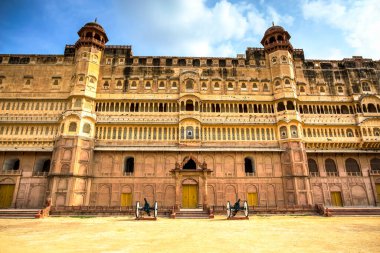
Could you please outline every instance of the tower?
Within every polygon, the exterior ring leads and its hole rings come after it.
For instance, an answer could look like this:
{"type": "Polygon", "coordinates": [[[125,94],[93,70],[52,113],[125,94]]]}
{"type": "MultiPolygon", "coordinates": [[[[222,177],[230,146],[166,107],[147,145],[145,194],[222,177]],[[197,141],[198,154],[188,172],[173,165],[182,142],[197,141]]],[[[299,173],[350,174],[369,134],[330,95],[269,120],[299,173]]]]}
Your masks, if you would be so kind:
{"type": "Polygon", "coordinates": [[[281,148],[285,150],[281,155],[281,159],[285,201],[286,205],[305,205],[311,203],[310,185],[308,177],[307,162],[307,158],[304,144],[302,141],[302,120],[297,109],[297,99],[295,73],[293,62],[293,48],[290,42],[291,35],[282,27],[273,25],[265,33],[261,41],[266,53],[266,59],[269,69],[273,85],[275,109],[277,124],[277,131],[280,141],[281,148]]]}
{"type": "Polygon", "coordinates": [[[67,109],[62,115],[60,122],[60,133],[55,142],[52,163],[52,172],[50,176],[49,194],[52,201],[52,205],[60,206],[83,205],[88,205],[89,201],[89,194],[91,186],[91,163],[93,155],[96,117],[95,110],[95,104],[96,92],[99,74],[100,62],[108,38],[103,28],[95,22],[91,22],[84,25],[78,32],[79,38],[75,45],[74,67],[71,82],[71,92],[67,102],[68,104],[67,109]]]}

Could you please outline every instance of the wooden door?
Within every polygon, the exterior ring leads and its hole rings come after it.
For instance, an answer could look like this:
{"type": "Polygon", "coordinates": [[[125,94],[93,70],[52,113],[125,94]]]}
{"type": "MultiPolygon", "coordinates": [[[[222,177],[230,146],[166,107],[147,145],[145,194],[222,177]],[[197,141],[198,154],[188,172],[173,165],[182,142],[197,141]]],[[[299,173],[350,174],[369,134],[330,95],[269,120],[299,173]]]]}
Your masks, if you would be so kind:
{"type": "Polygon", "coordinates": [[[380,184],[376,184],[376,188],[377,198],[377,203],[380,203],[380,184]]]}
{"type": "Polygon", "coordinates": [[[257,193],[248,193],[248,205],[254,207],[256,207],[258,204],[258,197],[257,193]]]}
{"type": "Polygon", "coordinates": [[[12,203],[15,186],[14,184],[3,184],[5,185],[0,185],[0,208],[10,208],[12,203]]]}
{"type": "Polygon", "coordinates": [[[198,200],[198,192],[197,185],[183,185],[182,196],[182,208],[197,208],[198,200]]]}
{"type": "Polygon", "coordinates": [[[121,196],[121,206],[132,206],[132,193],[122,193],[121,196]]]}
{"type": "Polygon", "coordinates": [[[343,206],[342,195],[341,197],[341,192],[331,192],[331,198],[332,206],[343,206]]]}

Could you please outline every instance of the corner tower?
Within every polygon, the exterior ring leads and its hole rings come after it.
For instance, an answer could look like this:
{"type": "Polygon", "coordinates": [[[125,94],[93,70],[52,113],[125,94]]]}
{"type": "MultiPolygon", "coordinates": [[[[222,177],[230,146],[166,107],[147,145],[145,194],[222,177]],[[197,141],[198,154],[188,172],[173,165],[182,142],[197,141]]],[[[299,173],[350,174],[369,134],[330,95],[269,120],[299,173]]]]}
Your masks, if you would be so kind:
{"type": "Polygon", "coordinates": [[[265,47],[266,59],[272,81],[274,94],[275,110],[277,122],[277,131],[280,141],[280,146],[284,150],[281,156],[281,160],[285,200],[286,205],[304,205],[311,204],[310,186],[307,167],[307,158],[304,144],[302,141],[302,121],[299,113],[297,110],[297,99],[295,74],[293,60],[293,48],[290,42],[291,35],[282,27],[273,25],[265,33],[260,43],[265,47]]]}
{"type": "Polygon", "coordinates": [[[96,118],[95,107],[96,92],[100,68],[100,63],[108,38],[102,26],[95,22],[91,22],[84,25],[78,32],[79,38],[75,45],[74,65],[71,83],[71,92],[67,102],[68,104],[67,109],[62,115],[60,122],[60,134],[57,138],[55,144],[52,162],[52,170],[49,189],[50,189],[49,195],[54,206],[89,205],[89,195],[91,187],[91,164],[93,156],[96,118]]]}

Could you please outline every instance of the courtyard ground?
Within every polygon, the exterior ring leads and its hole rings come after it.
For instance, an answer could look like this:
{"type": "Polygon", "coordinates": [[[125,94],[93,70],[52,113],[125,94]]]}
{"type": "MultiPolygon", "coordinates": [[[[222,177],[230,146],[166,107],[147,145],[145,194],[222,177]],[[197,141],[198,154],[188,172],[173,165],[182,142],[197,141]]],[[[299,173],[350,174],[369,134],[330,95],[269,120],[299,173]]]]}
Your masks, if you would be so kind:
{"type": "Polygon", "coordinates": [[[332,217],[328,218],[317,216],[251,216],[249,220],[242,220],[228,221],[222,216],[216,216],[215,219],[208,220],[192,219],[176,219],[160,218],[156,221],[136,221],[131,217],[103,217],[99,218],[87,217],[53,217],[42,219],[0,219],[0,253],[33,252],[85,252],[89,253],[98,252],[114,253],[119,252],[142,252],[146,253],[163,252],[227,252],[231,253],[242,252],[364,252],[380,252],[380,217],[332,217]]]}

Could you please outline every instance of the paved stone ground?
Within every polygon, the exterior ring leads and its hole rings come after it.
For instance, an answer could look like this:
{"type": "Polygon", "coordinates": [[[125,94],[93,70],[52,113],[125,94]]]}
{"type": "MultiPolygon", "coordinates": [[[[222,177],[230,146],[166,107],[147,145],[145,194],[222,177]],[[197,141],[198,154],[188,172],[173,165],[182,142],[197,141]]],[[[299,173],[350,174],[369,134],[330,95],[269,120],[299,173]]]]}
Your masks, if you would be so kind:
{"type": "Polygon", "coordinates": [[[172,220],[160,217],[158,221],[134,221],[132,217],[77,218],[69,217],[62,218],[52,217],[38,220],[8,219],[0,219],[0,253],[33,252],[86,252],[90,253],[97,252],[115,253],[120,252],[142,252],[146,253],[157,252],[227,252],[231,253],[242,252],[364,252],[380,252],[380,217],[332,217],[328,218],[316,216],[251,216],[249,220],[226,221],[221,215],[212,220],[200,220],[180,219],[172,220]]]}

